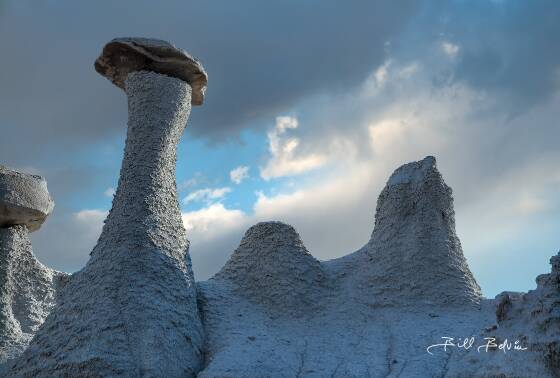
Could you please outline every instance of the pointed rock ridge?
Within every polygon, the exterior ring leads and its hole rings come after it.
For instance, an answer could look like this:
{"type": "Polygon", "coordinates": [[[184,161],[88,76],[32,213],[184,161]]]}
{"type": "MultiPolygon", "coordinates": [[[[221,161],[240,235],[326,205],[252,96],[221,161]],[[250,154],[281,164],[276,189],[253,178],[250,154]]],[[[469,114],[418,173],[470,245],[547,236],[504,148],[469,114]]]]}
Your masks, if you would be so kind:
{"type": "MultiPolygon", "coordinates": [[[[203,330],[196,303],[196,290],[188,251],[189,243],[182,223],[175,180],[176,160],[176,148],[185,127],[191,108],[191,85],[182,79],[140,69],[129,73],[124,82],[129,111],[127,138],[118,186],[111,209],[97,243],[86,266],[74,275],[60,297],[60,301],[37,333],[24,353],[11,367],[10,376],[109,376],[194,377],[201,367],[202,359],[203,330]]],[[[128,64],[126,53],[119,61],[128,64]]]]}
{"type": "Polygon", "coordinates": [[[0,364],[18,356],[25,348],[54,305],[57,290],[61,287],[67,275],[50,269],[42,265],[34,256],[28,234],[38,229],[55,206],[48,192],[46,182],[42,177],[19,172],[0,166],[0,360],[0,364]]]}
{"type": "Polygon", "coordinates": [[[217,273],[213,279],[218,280],[226,279],[232,282],[239,293],[255,303],[262,304],[272,310],[295,313],[299,310],[305,312],[314,309],[321,295],[326,283],[325,277],[320,264],[306,249],[299,235],[292,226],[279,222],[263,222],[250,227],[244,236],[240,244],[224,267],[217,273]]]}
{"type": "Polygon", "coordinates": [[[422,160],[406,164],[398,168],[391,176],[378,199],[375,220],[375,226],[370,240],[361,253],[363,261],[356,267],[358,284],[366,289],[375,303],[383,305],[402,305],[410,303],[441,304],[460,304],[479,305],[481,298],[481,291],[468,266],[455,230],[455,226],[452,191],[445,183],[436,166],[435,157],[429,156],[422,160]]]}

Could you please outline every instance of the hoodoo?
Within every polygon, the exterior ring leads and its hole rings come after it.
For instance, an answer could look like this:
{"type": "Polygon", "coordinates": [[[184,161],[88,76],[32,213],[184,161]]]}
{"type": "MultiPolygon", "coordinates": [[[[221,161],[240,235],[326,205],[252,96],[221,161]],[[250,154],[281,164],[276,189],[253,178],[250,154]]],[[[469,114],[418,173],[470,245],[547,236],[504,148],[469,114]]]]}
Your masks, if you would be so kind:
{"type": "Polygon", "coordinates": [[[156,376],[163,377],[194,376],[202,364],[203,331],[196,304],[196,290],[188,251],[189,245],[181,219],[175,179],[176,148],[184,129],[193,104],[202,104],[207,75],[200,63],[185,52],[163,41],[138,38],[125,38],[110,41],[96,62],[97,70],[126,91],[129,112],[127,138],[118,186],[112,207],[97,243],[86,266],[74,275],[61,296],[60,301],[38,332],[26,351],[11,367],[10,376],[156,376]]]}
{"type": "Polygon", "coordinates": [[[0,166],[0,364],[20,354],[25,348],[54,305],[57,291],[65,282],[66,274],[54,271],[41,264],[34,256],[28,234],[38,229],[53,209],[54,204],[48,192],[46,182],[42,177],[18,172],[0,166]]]}
{"type": "Polygon", "coordinates": [[[375,218],[375,225],[370,240],[364,248],[349,257],[350,267],[355,278],[354,285],[361,290],[367,300],[379,305],[436,304],[479,305],[482,296],[480,289],[469,268],[463,253],[459,239],[456,235],[452,193],[451,188],[446,185],[436,166],[436,159],[430,156],[420,161],[405,164],[394,171],[378,199],[375,218]]]}
{"type": "Polygon", "coordinates": [[[253,302],[267,306],[271,310],[285,313],[290,312],[309,312],[318,305],[317,298],[325,295],[326,279],[320,263],[308,252],[295,229],[291,226],[280,222],[262,222],[251,227],[245,234],[240,244],[222,270],[215,275],[214,280],[228,280],[232,282],[237,292],[253,302]]]}

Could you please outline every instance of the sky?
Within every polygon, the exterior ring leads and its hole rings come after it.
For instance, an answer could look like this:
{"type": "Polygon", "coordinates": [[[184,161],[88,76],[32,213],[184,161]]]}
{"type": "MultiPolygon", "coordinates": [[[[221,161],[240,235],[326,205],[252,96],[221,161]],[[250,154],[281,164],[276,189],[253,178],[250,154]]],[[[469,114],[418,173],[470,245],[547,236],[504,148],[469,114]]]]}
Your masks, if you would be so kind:
{"type": "Polygon", "coordinates": [[[169,41],[200,58],[210,77],[204,106],[194,108],[178,151],[177,179],[184,222],[189,236],[196,280],[207,279],[221,268],[249,226],[259,221],[278,220],[294,225],[308,249],[318,259],[327,260],[353,252],[366,243],[372,231],[377,197],[394,169],[404,163],[435,155],[439,169],[454,194],[457,230],[469,265],[487,298],[506,290],[523,292],[534,288],[536,275],[550,271],[549,258],[560,250],[560,48],[560,2],[550,0],[452,1],[345,1],[319,0],[268,2],[254,0],[77,2],[68,0],[31,1],[0,0],[0,165],[45,176],[57,207],[40,230],[32,234],[33,248],[40,261],[56,269],[72,272],[83,267],[99,234],[114,193],[123,152],[127,115],[125,94],[93,70],[93,63],[106,41],[125,36],[155,37],[169,41]]]}

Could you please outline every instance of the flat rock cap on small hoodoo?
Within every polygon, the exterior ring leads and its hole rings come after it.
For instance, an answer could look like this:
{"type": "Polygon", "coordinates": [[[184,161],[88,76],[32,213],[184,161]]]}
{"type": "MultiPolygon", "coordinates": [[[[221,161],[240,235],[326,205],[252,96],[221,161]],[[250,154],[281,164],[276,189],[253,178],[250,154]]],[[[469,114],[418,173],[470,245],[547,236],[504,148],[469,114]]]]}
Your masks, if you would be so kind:
{"type": "Polygon", "coordinates": [[[54,207],[54,202],[48,193],[47,184],[44,178],[40,176],[22,173],[12,170],[0,165],[0,228],[8,227],[18,225],[26,225],[30,232],[38,230],[46,218],[52,211],[54,207]]]}
{"type": "Polygon", "coordinates": [[[199,105],[203,104],[208,78],[207,74],[200,62],[185,51],[163,40],[147,38],[116,38],[105,45],[101,54],[95,62],[96,71],[107,78],[115,85],[123,89],[126,77],[129,73],[139,71],[151,71],[180,79],[188,83],[192,89],[192,105],[199,105]]]}

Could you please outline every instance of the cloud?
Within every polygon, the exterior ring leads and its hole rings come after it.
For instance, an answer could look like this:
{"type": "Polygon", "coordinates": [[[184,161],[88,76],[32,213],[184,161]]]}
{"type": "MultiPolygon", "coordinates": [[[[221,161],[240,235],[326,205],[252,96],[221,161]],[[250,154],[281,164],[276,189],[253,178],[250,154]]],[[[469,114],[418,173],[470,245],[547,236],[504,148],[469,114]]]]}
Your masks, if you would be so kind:
{"type": "Polygon", "coordinates": [[[110,187],[106,189],[103,194],[107,197],[109,198],[113,198],[116,192],[115,189],[116,188],[110,187]]]}
{"type": "Polygon", "coordinates": [[[442,41],[441,44],[442,49],[446,55],[447,55],[451,58],[452,58],[456,57],[460,49],[460,47],[459,46],[448,41],[442,41]]]}
{"type": "Polygon", "coordinates": [[[244,180],[248,178],[249,178],[249,167],[247,166],[239,166],[234,169],[230,171],[230,179],[233,183],[238,184],[239,184],[244,180]]]}
{"type": "Polygon", "coordinates": [[[109,212],[105,210],[93,209],[85,209],[87,210],[82,210],[73,214],[73,216],[77,223],[86,231],[87,237],[91,239],[95,237],[99,236],[102,228],[103,222],[106,218],[109,212]]]}
{"type": "Polygon", "coordinates": [[[56,212],[50,216],[40,230],[31,234],[31,238],[33,246],[34,252],[41,261],[56,269],[71,272],[77,271],[83,267],[89,258],[89,254],[95,245],[103,227],[103,222],[109,211],[98,209],[86,209],[67,214],[65,213],[60,214],[56,212]]]}
{"type": "Polygon", "coordinates": [[[284,136],[288,130],[298,128],[299,124],[297,118],[293,117],[284,116],[276,118],[276,127],[267,133],[269,148],[269,152],[271,156],[265,166],[260,168],[261,177],[266,180],[279,177],[297,175],[322,166],[326,163],[326,157],[317,154],[297,155],[296,151],[300,143],[299,139],[294,137],[290,138],[284,136]]]}
{"type": "Polygon", "coordinates": [[[205,202],[209,203],[218,200],[222,199],[227,193],[231,192],[231,188],[227,187],[220,188],[214,188],[216,189],[209,188],[201,189],[190,193],[182,200],[183,204],[188,204],[192,202],[205,202]]]}
{"type": "Polygon", "coordinates": [[[187,231],[194,235],[195,238],[200,237],[204,239],[211,239],[221,233],[233,228],[237,228],[240,222],[244,222],[245,215],[242,211],[226,209],[223,204],[219,203],[209,205],[209,206],[200,210],[182,213],[182,220],[187,231]]]}
{"type": "Polygon", "coordinates": [[[193,135],[221,141],[245,129],[256,127],[306,96],[326,90],[344,90],[360,83],[369,70],[383,59],[385,41],[399,33],[419,7],[415,1],[407,0],[398,4],[367,2],[344,6],[333,0],[317,1],[304,5],[294,0],[277,3],[249,0],[237,5],[225,0],[196,4],[175,0],[156,7],[148,1],[126,1],[106,12],[104,6],[63,0],[41,4],[20,4],[16,1],[4,1],[0,15],[0,43],[10,58],[4,62],[0,77],[0,112],[3,116],[1,127],[11,130],[0,142],[1,160],[21,166],[32,164],[46,155],[73,156],[84,148],[124,134],[126,124],[126,99],[122,92],[93,70],[92,64],[103,45],[116,36],[129,35],[147,36],[166,39],[198,56],[209,72],[211,83],[204,106],[193,110],[189,130],[193,135]],[[103,30],[99,30],[99,20],[103,22],[103,30]],[[285,27],[289,18],[290,28],[285,27]]]}
{"type": "Polygon", "coordinates": [[[177,188],[179,192],[183,192],[196,187],[212,185],[213,181],[203,173],[199,171],[195,171],[192,176],[177,183],[177,188]]]}

